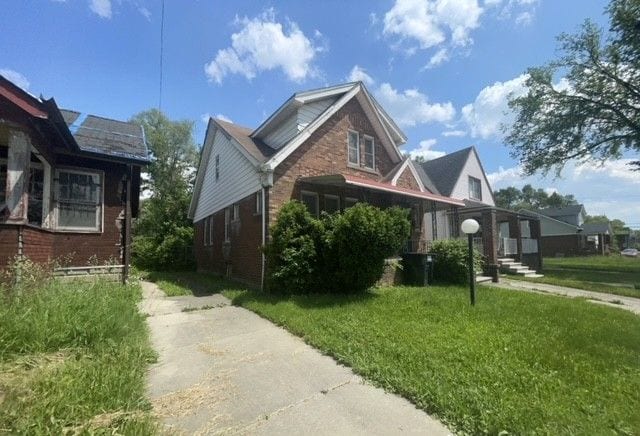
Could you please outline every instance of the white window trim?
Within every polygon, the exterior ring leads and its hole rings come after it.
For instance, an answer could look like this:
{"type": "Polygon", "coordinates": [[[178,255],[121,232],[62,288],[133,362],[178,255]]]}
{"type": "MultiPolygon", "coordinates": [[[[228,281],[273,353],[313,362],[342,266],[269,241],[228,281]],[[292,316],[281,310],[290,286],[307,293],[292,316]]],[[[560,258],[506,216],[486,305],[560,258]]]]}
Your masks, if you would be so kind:
{"type": "Polygon", "coordinates": [[[347,136],[347,161],[349,165],[360,166],[360,154],[361,150],[360,143],[360,135],[358,131],[350,130],[349,128],[347,136]],[[355,134],[357,138],[356,144],[357,150],[357,162],[352,162],[350,159],[350,140],[351,134],[355,134]]]}
{"type": "Polygon", "coordinates": [[[364,156],[363,167],[368,169],[375,170],[376,166],[375,153],[375,139],[371,136],[367,135],[363,135],[363,152],[364,156]],[[366,148],[366,142],[367,140],[371,140],[372,148],[372,158],[373,165],[370,167],[366,165],[366,157],[367,153],[366,148]]]}
{"type": "Polygon", "coordinates": [[[215,175],[215,181],[218,181],[219,179],[219,166],[220,156],[221,155],[217,154],[215,156],[215,169],[214,167],[215,175]]]}
{"type": "Polygon", "coordinates": [[[337,200],[338,206],[337,211],[339,212],[341,209],[340,198],[338,195],[326,194],[324,195],[325,201],[325,212],[326,210],[326,199],[330,199],[337,200]]]}
{"type": "Polygon", "coordinates": [[[474,177],[469,175],[468,178],[468,184],[469,198],[473,200],[483,201],[482,200],[482,183],[480,179],[474,177]],[[471,190],[472,184],[472,180],[474,180],[478,182],[479,188],[478,197],[474,197],[472,194],[472,188],[471,190]]]}
{"type": "Polygon", "coordinates": [[[53,192],[55,196],[55,206],[54,210],[55,224],[54,228],[56,231],[74,233],[103,233],[104,227],[104,190],[105,180],[104,171],[100,170],[88,170],[84,168],[70,167],[63,166],[55,168],[54,177],[55,182],[53,192]],[[96,221],[97,226],[93,228],[81,227],[75,227],[59,226],[59,196],[58,192],[59,184],[59,172],[64,172],[89,175],[100,175],[100,216],[96,221]]]}
{"type": "Polygon", "coordinates": [[[304,195],[313,196],[315,199],[315,204],[316,212],[315,217],[318,217],[320,213],[319,204],[319,195],[317,192],[307,191],[302,190],[300,195],[300,199],[303,203],[304,205],[303,196],[306,196],[304,195]]]}

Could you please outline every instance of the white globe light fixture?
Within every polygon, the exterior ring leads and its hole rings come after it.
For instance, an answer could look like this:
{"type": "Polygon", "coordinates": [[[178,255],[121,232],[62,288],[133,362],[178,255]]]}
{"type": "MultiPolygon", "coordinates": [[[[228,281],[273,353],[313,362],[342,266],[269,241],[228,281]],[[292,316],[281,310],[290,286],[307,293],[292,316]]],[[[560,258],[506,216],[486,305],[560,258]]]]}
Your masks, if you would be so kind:
{"type": "Polygon", "coordinates": [[[463,233],[467,234],[468,238],[468,258],[469,274],[470,296],[471,305],[474,306],[475,304],[475,274],[474,270],[473,247],[473,235],[478,232],[480,226],[478,222],[474,219],[465,219],[461,225],[461,229],[463,233]]]}
{"type": "Polygon", "coordinates": [[[480,226],[478,222],[476,220],[472,219],[467,219],[462,222],[461,226],[461,230],[466,234],[474,234],[478,232],[480,226]]]}

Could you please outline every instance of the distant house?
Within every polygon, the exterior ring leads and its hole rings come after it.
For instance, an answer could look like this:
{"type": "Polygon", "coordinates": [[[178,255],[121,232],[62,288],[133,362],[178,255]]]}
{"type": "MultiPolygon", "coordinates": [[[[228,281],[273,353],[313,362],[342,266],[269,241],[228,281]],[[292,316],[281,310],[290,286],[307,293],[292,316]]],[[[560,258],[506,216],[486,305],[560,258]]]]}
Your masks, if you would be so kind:
{"type": "Polygon", "coordinates": [[[318,216],[321,211],[333,212],[345,210],[360,201],[383,207],[398,205],[411,210],[411,237],[407,244],[412,251],[424,246],[424,214],[429,211],[439,212],[465,206],[461,200],[440,194],[432,187],[424,186],[413,162],[401,154],[399,147],[407,140],[403,133],[360,81],[294,94],[259,126],[252,129],[215,119],[209,120],[189,214],[195,225],[195,251],[199,269],[221,273],[255,284],[264,282],[265,261],[260,248],[269,239],[269,227],[274,223],[280,207],[288,200],[297,199],[304,203],[312,214],[318,216]]]}
{"type": "Polygon", "coordinates": [[[586,210],[582,204],[557,208],[547,208],[534,211],[520,210],[520,214],[538,217],[541,224],[542,253],[545,257],[568,256],[575,256],[589,254],[605,254],[610,252],[613,240],[613,232],[609,223],[593,223],[585,224],[586,210]]]}
{"type": "Polygon", "coordinates": [[[522,263],[539,272],[542,268],[538,242],[540,235],[538,218],[496,207],[493,192],[475,147],[470,147],[416,165],[419,169],[419,174],[425,186],[431,186],[433,191],[443,195],[461,199],[465,202],[465,207],[449,211],[438,211],[436,219],[437,225],[430,225],[435,217],[429,212],[425,217],[425,232],[427,244],[434,240],[460,237],[459,222],[467,218],[474,218],[482,225],[475,239],[476,245],[484,254],[486,262],[490,265],[498,264],[500,258],[510,258],[522,263]]]}
{"type": "Polygon", "coordinates": [[[0,268],[15,256],[25,256],[36,262],[45,262],[65,257],[68,266],[87,266],[88,262],[126,264],[129,256],[131,218],[137,215],[141,167],[148,163],[149,158],[142,128],[135,124],[59,109],[53,99],[45,100],[33,96],[0,75],[0,268]]]}

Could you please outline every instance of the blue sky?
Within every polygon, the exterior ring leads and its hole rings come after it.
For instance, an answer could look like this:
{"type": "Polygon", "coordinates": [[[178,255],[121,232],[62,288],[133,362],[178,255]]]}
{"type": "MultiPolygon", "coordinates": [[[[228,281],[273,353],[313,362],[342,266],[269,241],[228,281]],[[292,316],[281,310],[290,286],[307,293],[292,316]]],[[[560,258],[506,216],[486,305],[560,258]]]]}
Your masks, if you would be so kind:
{"type": "MultiPolygon", "coordinates": [[[[575,194],[591,214],[605,213],[640,228],[640,174],[627,171],[624,158],[601,167],[591,164],[569,163],[561,179],[535,177],[522,179],[502,140],[499,125],[509,120],[505,102],[509,93],[523,92],[524,70],[554,59],[557,34],[576,31],[586,17],[606,26],[607,18],[603,13],[606,0],[476,0],[296,1],[281,2],[165,0],[162,109],[172,118],[194,120],[197,143],[203,142],[205,116],[218,116],[255,128],[292,93],[355,79],[362,80],[408,135],[405,151],[431,158],[475,144],[495,189],[528,182],[546,189],[575,194]]],[[[123,120],[159,104],[160,0],[36,0],[5,4],[0,22],[4,37],[0,39],[0,73],[19,82],[33,94],[54,97],[60,106],[123,120]]]]}

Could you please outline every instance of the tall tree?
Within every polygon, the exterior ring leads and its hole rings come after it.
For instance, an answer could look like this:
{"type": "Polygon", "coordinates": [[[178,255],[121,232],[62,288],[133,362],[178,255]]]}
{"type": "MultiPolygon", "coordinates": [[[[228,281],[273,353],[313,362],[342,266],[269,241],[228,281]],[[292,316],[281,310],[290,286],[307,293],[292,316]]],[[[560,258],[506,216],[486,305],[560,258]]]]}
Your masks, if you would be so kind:
{"type": "Polygon", "coordinates": [[[536,189],[529,184],[523,186],[522,190],[515,187],[509,187],[496,191],[494,195],[498,207],[515,210],[522,209],[526,209],[530,210],[551,207],[563,207],[575,204],[578,204],[574,196],[570,194],[564,195],[555,192],[550,195],[541,188],[536,189]]]}
{"type": "Polygon", "coordinates": [[[515,209],[521,201],[522,197],[522,192],[518,188],[512,187],[507,187],[499,190],[494,193],[495,200],[498,207],[509,209],[515,209]]]}
{"type": "MultiPolygon", "coordinates": [[[[545,174],[552,169],[559,173],[566,162],[572,159],[584,160],[594,158],[601,161],[621,157],[624,152],[640,153],[640,0],[612,0],[606,10],[610,18],[610,30],[606,32],[587,19],[580,32],[574,35],[564,34],[559,37],[562,56],[545,66],[529,69],[526,84],[528,91],[525,95],[511,99],[510,104],[516,115],[514,124],[506,128],[506,141],[512,148],[511,156],[521,161],[525,174],[530,175],[540,170],[545,174]]],[[[640,170],[640,160],[633,163],[634,168],[640,170]]]]}
{"type": "Polygon", "coordinates": [[[193,264],[190,248],[193,242],[193,226],[187,216],[191,196],[198,154],[192,135],[193,123],[189,121],[172,121],[159,111],[154,109],[136,114],[131,120],[144,126],[147,143],[153,159],[147,170],[147,187],[151,197],[143,202],[140,215],[134,228],[134,260],[141,266],[147,268],[186,268],[193,264]]]}

